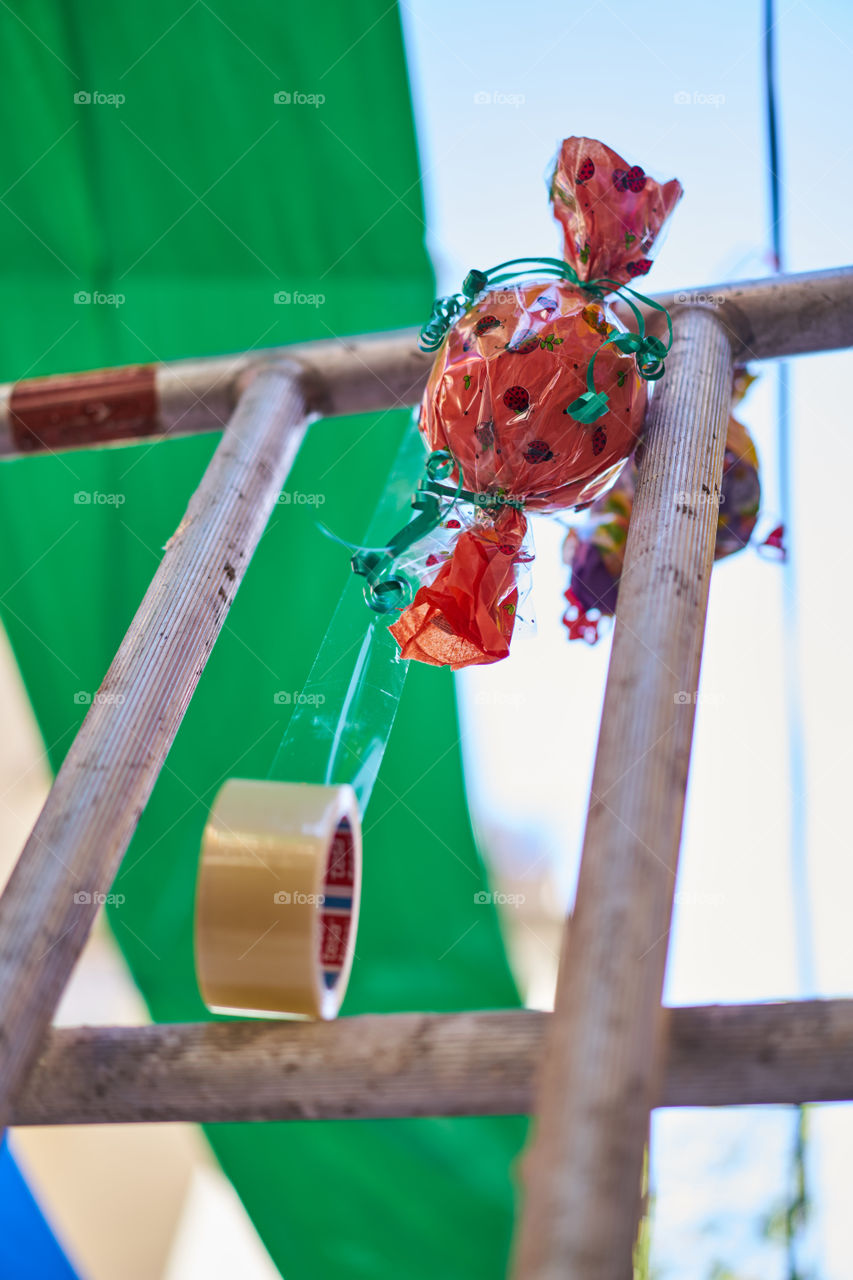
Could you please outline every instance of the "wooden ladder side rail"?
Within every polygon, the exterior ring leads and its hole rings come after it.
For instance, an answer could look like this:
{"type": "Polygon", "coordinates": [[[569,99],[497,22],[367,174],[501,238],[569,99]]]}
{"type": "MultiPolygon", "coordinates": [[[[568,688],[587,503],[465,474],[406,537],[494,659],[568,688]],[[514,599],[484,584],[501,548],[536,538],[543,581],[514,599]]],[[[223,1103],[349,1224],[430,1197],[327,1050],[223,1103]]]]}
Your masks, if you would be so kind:
{"type": "MultiPolygon", "coordinates": [[[[200,1123],[530,1114],[534,1081],[551,1014],[523,1010],[478,1013],[366,1015],[329,1022],[235,1021],[124,1027],[52,1028],[34,1067],[10,1110],[12,1125],[102,1124],[179,1121],[200,1123]]],[[[666,1049],[662,1087],[655,1104],[666,1108],[833,1102],[853,1099],[853,999],[665,1009],[666,1049]]]]}
{"type": "Polygon", "coordinates": [[[674,344],[651,404],[626,549],[575,906],[562,945],[554,1014],[546,1041],[532,1140],[524,1160],[524,1193],[513,1275],[523,1280],[623,1280],[631,1276],[650,1112],[658,1095],[665,1041],[661,1002],[718,513],[734,360],[728,336],[711,310],[685,307],[674,311],[674,344]]]}
{"type": "Polygon", "coordinates": [[[10,1101],[32,1066],[68,978],[89,933],[103,895],[107,893],[188,706],[191,697],[295,457],[307,423],[305,400],[296,377],[283,366],[254,376],[246,388],[114,660],[71,747],[0,900],[0,1126],[8,1122],[10,1101]]]}
{"type": "MultiPolygon", "coordinates": [[[[251,368],[283,358],[299,365],[311,409],[326,416],[380,410],[418,402],[434,357],[418,351],[415,329],[375,335],[336,338],[232,355],[165,362],[151,366],[150,412],[141,412],[137,403],[121,408],[123,394],[132,396],[139,386],[139,370],[123,370],[127,378],[100,386],[96,373],[73,374],[0,385],[0,457],[43,447],[55,450],[109,442],[128,443],[128,436],[180,435],[223,428],[234,409],[239,379],[251,368]],[[46,433],[37,425],[32,432],[17,430],[9,406],[14,389],[39,392],[34,400],[42,416],[53,414],[61,423],[46,433]],[[110,427],[110,411],[116,412],[117,423],[110,427]],[[88,399],[92,413],[84,411],[88,399]]],[[[853,266],[817,272],[775,276],[753,281],[712,285],[653,297],[667,307],[697,303],[715,315],[730,337],[735,358],[746,361],[833,350],[853,345],[853,266]]],[[[659,313],[646,311],[649,324],[659,323],[659,313]]],[[[624,306],[620,311],[629,326],[635,322],[624,306]]]]}

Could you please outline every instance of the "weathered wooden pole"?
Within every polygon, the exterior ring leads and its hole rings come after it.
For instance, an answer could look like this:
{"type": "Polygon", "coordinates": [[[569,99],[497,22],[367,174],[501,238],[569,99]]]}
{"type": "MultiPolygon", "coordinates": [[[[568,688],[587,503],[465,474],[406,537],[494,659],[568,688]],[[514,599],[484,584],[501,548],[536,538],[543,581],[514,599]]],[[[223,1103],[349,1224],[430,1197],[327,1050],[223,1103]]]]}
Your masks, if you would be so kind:
{"type": "Polygon", "coordinates": [[[626,550],[575,907],[562,947],[555,1011],[546,1042],[533,1140],[524,1165],[524,1199],[515,1270],[520,1280],[628,1280],[639,1211],[641,1176],[650,1112],[659,1093],[664,1025],[661,999],[686,787],[731,394],[732,347],[713,310],[687,307],[673,313],[674,341],[666,372],[653,397],[626,550]]]}
{"type": "Polygon", "coordinates": [[[304,397],[298,381],[284,368],[258,374],[248,385],[195,494],[61,768],[0,901],[0,1127],[9,1120],[9,1102],[30,1068],[68,978],[127,847],[300,444],[307,423],[304,397]]]}
{"type": "MultiPolygon", "coordinates": [[[[533,1084],[551,1014],[523,1010],[478,1013],[366,1015],[327,1022],[238,1021],[123,1027],[58,1028],[50,1031],[34,1067],[13,1106],[11,1123],[18,1125],[102,1124],[177,1121],[198,1123],[481,1115],[529,1114],[533,1104],[533,1084]]],[[[853,1099],[853,1000],[836,1000],[667,1009],[666,1066],[657,1105],[698,1107],[843,1101],[853,1099]]]]}

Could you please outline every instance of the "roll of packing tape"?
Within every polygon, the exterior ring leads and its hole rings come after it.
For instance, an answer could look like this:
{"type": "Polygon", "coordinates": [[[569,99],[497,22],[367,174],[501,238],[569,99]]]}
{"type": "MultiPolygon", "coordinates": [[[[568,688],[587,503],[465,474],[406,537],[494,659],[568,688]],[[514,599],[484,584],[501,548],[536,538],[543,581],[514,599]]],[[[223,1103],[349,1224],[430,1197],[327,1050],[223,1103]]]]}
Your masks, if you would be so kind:
{"type": "Polygon", "coordinates": [[[202,997],[213,1011],[262,1015],[279,1013],[326,1019],[336,1016],[346,990],[357,929],[361,874],[361,823],[355,794],[349,786],[330,786],[231,779],[219,791],[204,832],[196,902],[196,969],[202,997]]]}

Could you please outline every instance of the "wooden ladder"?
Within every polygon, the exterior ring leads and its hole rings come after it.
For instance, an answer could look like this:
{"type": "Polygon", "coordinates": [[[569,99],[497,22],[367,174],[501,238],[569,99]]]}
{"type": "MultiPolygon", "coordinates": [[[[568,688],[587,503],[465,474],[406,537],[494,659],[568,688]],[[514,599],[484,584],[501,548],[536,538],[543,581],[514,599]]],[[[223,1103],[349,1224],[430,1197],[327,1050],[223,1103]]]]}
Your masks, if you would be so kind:
{"type": "MultiPolygon", "coordinates": [[[[513,1275],[526,1280],[628,1280],[640,1205],[641,1176],[651,1108],[853,1099],[853,1000],[666,1010],[661,1004],[718,508],[682,496],[720,489],[734,363],[853,346],[853,267],[658,296],[673,314],[674,344],[651,404],[621,584],[575,907],[563,941],[555,1011],[366,1016],[325,1024],[266,1022],[50,1030],[54,1011],[143,811],[212,648],[312,417],[413,405],[422,392],[431,362],[407,332],[158,365],[143,372],[152,409],[130,427],[116,415],[113,435],[176,435],[227,423],[220,442],[104,680],[70,749],[0,901],[0,1123],[20,1125],[180,1120],[201,1122],[359,1117],[536,1113],[534,1136],[524,1161],[524,1205],[517,1235],[513,1275]]],[[[140,386],[138,369],[40,379],[0,388],[0,456],[40,448],[38,431],[22,429],[18,404],[64,418],[63,448],[103,443],[124,385],[140,386]],[[88,400],[102,409],[89,420],[78,408],[88,400]]]]}

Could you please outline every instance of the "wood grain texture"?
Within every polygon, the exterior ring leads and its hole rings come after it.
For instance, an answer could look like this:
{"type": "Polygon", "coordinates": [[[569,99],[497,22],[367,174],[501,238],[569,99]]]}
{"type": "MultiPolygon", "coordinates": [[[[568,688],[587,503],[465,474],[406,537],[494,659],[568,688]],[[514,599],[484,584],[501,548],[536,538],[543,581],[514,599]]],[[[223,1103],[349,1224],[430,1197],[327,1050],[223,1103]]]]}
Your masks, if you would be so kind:
{"type": "Polygon", "coordinates": [[[75,962],[131,838],[305,432],[305,404],[295,380],[283,370],[261,374],[245,391],[111,666],[68,753],[0,901],[0,1123],[8,1118],[8,1101],[30,1067],[75,962]]]}
{"type": "Polygon", "coordinates": [[[563,939],[555,1009],[545,1049],[534,1137],[525,1158],[525,1195],[514,1274],[523,1280],[614,1280],[629,1277],[650,1111],[658,1094],[663,1036],[661,998],[686,787],[731,394],[732,354],[727,336],[711,311],[685,307],[674,314],[674,345],[652,401],[626,549],[574,913],[563,939]]]}
{"type": "MultiPolygon", "coordinates": [[[[40,1056],[11,1112],[14,1125],[55,1125],[180,1121],[215,1122],[527,1114],[532,1107],[534,1079],[551,1014],[515,1010],[483,1013],[365,1016],[313,1023],[255,1021],[133,1027],[64,1028],[50,1031],[40,1056]]],[[[853,999],[738,1006],[712,1006],[666,1010],[667,1044],[663,1084],[656,1105],[699,1107],[830,1102],[853,1099],[853,999]]]]}
{"type": "MultiPolygon", "coordinates": [[[[434,358],[417,350],[417,330],[411,330],[307,343],[234,355],[169,362],[156,366],[159,432],[167,436],[222,429],[234,409],[238,378],[248,369],[284,358],[299,364],[309,407],[327,416],[376,410],[418,403],[434,358]]],[[[695,287],[674,293],[653,295],[663,306],[700,305],[713,313],[729,336],[735,357],[745,361],[853,347],[853,267],[844,267],[825,271],[775,276],[753,281],[695,287]]],[[[14,384],[0,385],[0,456],[15,453],[17,447],[7,411],[14,384]]],[[[631,328],[635,324],[629,310],[620,304],[615,308],[631,328]]],[[[651,329],[658,323],[659,313],[645,309],[651,329]]],[[[65,448],[73,444],[71,428],[65,428],[65,448]]],[[[80,430],[81,447],[87,442],[86,430],[80,430]]]]}
{"type": "MultiPolygon", "coordinates": [[[[853,267],[848,266],[815,272],[773,275],[756,280],[695,287],[653,297],[670,310],[681,305],[700,306],[714,315],[728,336],[735,359],[742,362],[787,357],[823,351],[845,349],[853,346],[853,267]]],[[[656,325],[655,312],[641,306],[649,320],[656,325]]],[[[630,311],[621,309],[624,321],[630,324],[630,311]]]]}

